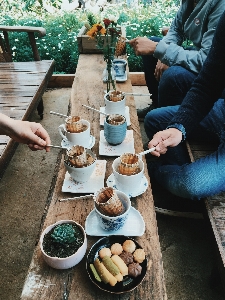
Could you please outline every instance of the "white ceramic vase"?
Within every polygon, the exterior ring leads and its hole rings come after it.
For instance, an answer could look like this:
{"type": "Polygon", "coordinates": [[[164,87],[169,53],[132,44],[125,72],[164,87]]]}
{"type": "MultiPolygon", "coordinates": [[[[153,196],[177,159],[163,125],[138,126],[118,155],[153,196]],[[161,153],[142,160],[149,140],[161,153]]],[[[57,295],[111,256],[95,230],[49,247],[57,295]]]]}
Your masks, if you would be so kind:
{"type": "Polygon", "coordinates": [[[125,116],[126,98],[126,96],[124,95],[122,100],[118,101],[113,101],[109,100],[109,94],[111,91],[104,95],[105,107],[105,113],[110,114],[119,114],[125,116]]]}

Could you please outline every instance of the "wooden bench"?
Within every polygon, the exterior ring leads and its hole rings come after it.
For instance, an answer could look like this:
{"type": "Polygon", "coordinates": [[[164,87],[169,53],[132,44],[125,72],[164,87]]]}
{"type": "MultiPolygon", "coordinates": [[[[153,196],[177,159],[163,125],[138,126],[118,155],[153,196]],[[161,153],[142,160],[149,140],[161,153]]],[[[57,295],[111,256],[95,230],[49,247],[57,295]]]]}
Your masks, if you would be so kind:
{"type": "MultiPolygon", "coordinates": [[[[145,222],[145,232],[142,236],[134,238],[142,245],[146,252],[148,260],[148,266],[147,273],[142,283],[134,290],[124,295],[106,293],[95,286],[88,277],[85,265],[86,261],[86,257],[77,265],[73,268],[66,270],[55,270],[47,266],[42,257],[39,245],[35,248],[21,296],[21,300],[36,299],[84,299],[88,300],[109,299],[137,299],[166,300],[167,298],[164,280],[164,275],[161,250],[159,242],[158,231],[151,188],[147,172],[147,168],[145,163],[145,174],[149,185],[145,193],[131,199],[133,207],[139,210],[142,215],[145,222]]],[[[100,132],[103,128],[100,125],[100,114],[81,106],[85,104],[97,109],[104,105],[104,91],[106,88],[102,81],[102,75],[105,65],[102,54],[81,54],[79,59],[71,94],[71,115],[79,114],[83,119],[89,120],[91,127],[91,133],[95,138],[95,144],[92,149],[99,160],[106,159],[105,187],[107,179],[112,172],[112,162],[116,157],[99,155],[99,146],[100,132]]],[[[65,170],[62,157],[59,162],[59,169],[56,182],[54,181],[53,188],[49,194],[50,203],[45,220],[43,220],[43,229],[49,225],[59,220],[66,219],[73,219],[85,227],[85,221],[89,213],[93,210],[94,206],[93,198],[89,197],[84,200],[64,201],[59,201],[59,199],[76,196],[78,194],[62,193],[62,186],[65,176],[65,170]]],[[[133,130],[135,149],[136,154],[143,151],[142,139],[133,96],[127,96],[126,103],[129,107],[131,125],[129,129],[133,130]]],[[[117,84],[117,89],[126,92],[132,92],[132,87],[128,71],[128,79],[126,82],[117,84]]],[[[100,237],[87,235],[88,246],[86,255],[92,246],[100,237]]]]}
{"type": "MultiPolygon", "coordinates": [[[[0,105],[0,112],[3,113],[12,118],[20,120],[28,120],[31,113],[37,108],[41,119],[43,116],[43,102],[42,97],[53,72],[54,62],[51,60],[41,61],[36,44],[35,37],[35,32],[39,33],[41,37],[46,34],[45,29],[40,27],[12,26],[0,26],[0,31],[4,32],[2,37],[0,34],[0,105]],[[23,32],[27,32],[34,57],[34,61],[24,62],[12,62],[12,55],[10,47],[8,32],[13,32],[11,31],[23,32]]],[[[0,138],[0,179],[2,176],[5,169],[14,153],[18,143],[14,142],[10,137],[1,135],[0,138]]]]}
{"type": "MultiPolygon", "coordinates": [[[[213,239],[215,242],[215,250],[217,261],[217,265],[216,267],[219,272],[222,284],[225,291],[225,192],[220,194],[204,199],[205,206],[205,210],[204,215],[205,219],[209,221],[209,225],[212,230],[213,234],[213,239]]],[[[213,144],[199,143],[188,141],[186,144],[189,155],[192,162],[213,152],[217,149],[217,145],[213,144]]],[[[144,74],[143,72],[133,72],[130,77],[133,85],[137,85],[144,86],[146,85],[144,74]]]]}
{"type": "MultiPolygon", "coordinates": [[[[222,282],[223,288],[225,292],[225,192],[209,197],[206,197],[204,200],[206,210],[205,215],[209,222],[209,225],[212,229],[215,243],[216,263],[215,267],[219,274],[222,282]]],[[[198,143],[189,141],[191,142],[186,142],[187,148],[190,158],[192,162],[213,152],[217,150],[217,145],[213,144],[205,143],[198,143]]]]}

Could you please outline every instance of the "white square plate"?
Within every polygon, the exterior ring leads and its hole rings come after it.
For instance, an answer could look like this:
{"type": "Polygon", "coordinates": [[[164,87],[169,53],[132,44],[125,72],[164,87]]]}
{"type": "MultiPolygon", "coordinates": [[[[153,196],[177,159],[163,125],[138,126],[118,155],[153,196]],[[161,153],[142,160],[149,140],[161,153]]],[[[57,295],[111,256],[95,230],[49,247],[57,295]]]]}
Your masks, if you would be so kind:
{"type": "Polygon", "coordinates": [[[116,231],[107,231],[105,230],[99,225],[95,210],[92,210],[86,219],[85,226],[85,230],[88,235],[93,236],[104,236],[115,235],[136,236],[141,236],[144,234],[145,230],[145,223],[142,216],[138,210],[131,206],[130,211],[128,215],[128,217],[123,227],[120,229],[116,231]]]}
{"type": "Polygon", "coordinates": [[[135,153],[134,145],[133,130],[127,130],[126,136],[124,141],[120,144],[115,146],[108,144],[108,143],[105,139],[104,134],[104,130],[101,130],[100,132],[99,151],[99,155],[112,156],[119,156],[123,154],[124,153],[135,153]]]}
{"type": "Polygon", "coordinates": [[[106,167],[106,160],[97,160],[95,169],[93,173],[88,181],[84,183],[80,183],[73,180],[68,172],[66,172],[65,177],[62,188],[62,192],[79,193],[94,193],[100,189],[104,187],[104,182],[106,167]]]}
{"type": "MultiPolygon", "coordinates": [[[[127,126],[130,126],[131,124],[130,120],[129,107],[127,106],[125,106],[125,117],[127,122],[127,126]]],[[[102,114],[100,114],[100,125],[103,126],[104,126],[104,124],[105,116],[102,114]]],[[[105,113],[105,107],[100,107],[100,111],[104,113],[105,113]]]]}

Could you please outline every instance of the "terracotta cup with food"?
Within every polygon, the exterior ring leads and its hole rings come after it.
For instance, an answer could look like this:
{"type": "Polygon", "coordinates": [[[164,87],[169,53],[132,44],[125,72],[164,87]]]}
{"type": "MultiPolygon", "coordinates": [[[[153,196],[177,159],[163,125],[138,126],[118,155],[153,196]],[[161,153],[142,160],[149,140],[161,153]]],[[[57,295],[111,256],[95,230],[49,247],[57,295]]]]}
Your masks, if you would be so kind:
{"type": "Polygon", "coordinates": [[[111,187],[105,187],[95,193],[94,197],[95,205],[95,211],[99,224],[104,230],[109,231],[116,231],[122,228],[125,223],[126,222],[131,205],[130,198],[124,193],[120,191],[116,190],[111,187]]]}
{"type": "Polygon", "coordinates": [[[114,160],[112,166],[115,183],[117,189],[127,194],[127,195],[134,194],[138,191],[139,187],[139,183],[140,183],[144,175],[143,176],[144,170],[144,166],[143,162],[139,156],[135,154],[129,153],[124,153],[124,154],[114,160]]]}
{"type": "Polygon", "coordinates": [[[68,149],[64,159],[64,165],[66,169],[72,178],[76,181],[81,183],[86,182],[89,180],[91,176],[94,171],[96,164],[96,155],[89,149],[87,149],[82,146],[80,146],[76,145],[69,149],[68,149]]]}
{"type": "Polygon", "coordinates": [[[90,123],[86,120],[81,119],[80,117],[74,116],[72,117],[68,117],[65,122],[65,123],[60,125],[58,128],[59,133],[63,139],[68,141],[70,145],[71,146],[76,145],[80,145],[84,147],[88,148],[90,144],[90,123]]]}
{"type": "Polygon", "coordinates": [[[127,128],[127,124],[126,119],[124,116],[120,115],[110,115],[106,117],[104,121],[104,136],[107,142],[111,145],[117,145],[121,144],[124,140],[126,136],[127,128]]]}

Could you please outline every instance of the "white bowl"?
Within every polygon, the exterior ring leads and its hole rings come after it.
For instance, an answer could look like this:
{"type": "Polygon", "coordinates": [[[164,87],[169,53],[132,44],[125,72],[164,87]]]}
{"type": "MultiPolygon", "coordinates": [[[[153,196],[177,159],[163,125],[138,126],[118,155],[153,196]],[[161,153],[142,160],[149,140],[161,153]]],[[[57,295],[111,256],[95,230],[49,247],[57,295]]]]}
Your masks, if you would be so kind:
{"type": "Polygon", "coordinates": [[[43,257],[47,264],[52,267],[56,269],[67,269],[72,267],[78,264],[83,258],[86,252],[87,248],[87,242],[86,233],[83,227],[79,224],[72,220],[61,220],[57,222],[56,223],[49,226],[42,232],[40,239],[40,246],[43,257]],[[43,248],[43,241],[45,234],[46,234],[53,228],[57,225],[59,224],[63,224],[64,223],[75,224],[80,227],[83,233],[84,239],[84,241],[82,245],[73,255],[63,258],[56,257],[52,257],[45,253],[44,249],[43,248]]]}
{"type": "Polygon", "coordinates": [[[87,182],[90,178],[95,169],[96,163],[96,157],[94,153],[89,149],[86,149],[87,154],[89,154],[94,158],[94,162],[92,164],[85,167],[79,168],[74,167],[69,165],[64,161],[65,168],[73,179],[78,182],[87,182]]]}

